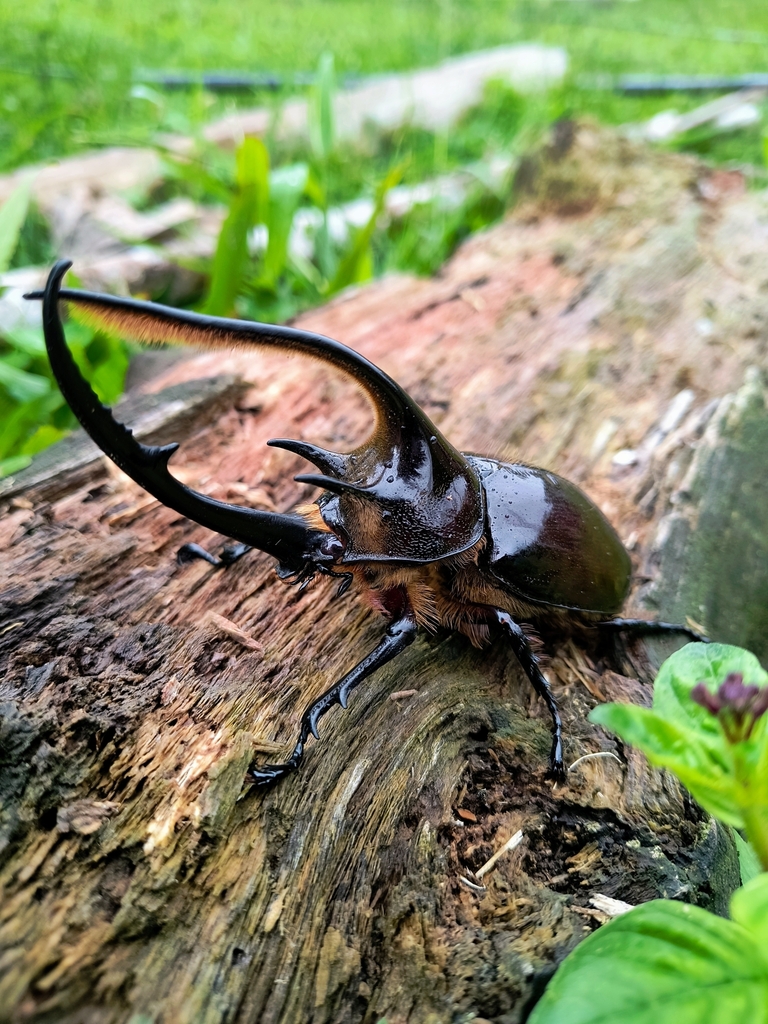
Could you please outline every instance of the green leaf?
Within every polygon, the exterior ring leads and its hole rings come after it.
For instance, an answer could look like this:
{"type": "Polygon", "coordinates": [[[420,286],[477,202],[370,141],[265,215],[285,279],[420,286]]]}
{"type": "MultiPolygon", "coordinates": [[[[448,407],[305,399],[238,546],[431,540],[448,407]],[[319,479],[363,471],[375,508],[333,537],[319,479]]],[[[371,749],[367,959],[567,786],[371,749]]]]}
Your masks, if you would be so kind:
{"type": "Polygon", "coordinates": [[[0,358],[5,365],[17,369],[25,370],[29,369],[32,359],[25,353],[12,346],[9,351],[4,352],[0,358]]]}
{"type": "Polygon", "coordinates": [[[50,380],[46,377],[23,370],[12,365],[6,360],[0,359],[0,382],[6,389],[11,396],[19,402],[24,403],[39,398],[48,393],[51,387],[50,380]]]}
{"type": "Polygon", "coordinates": [[[308,165],[302,163],[289,166],[272,172],[269,183],[268,243],[262,267],[262,277],[264,285],[272,287],[286,269],[290,233],[296,211],[307,184],[309,172],[308,165]]]}
{"type": "Polygon", "coordinates": [[[0,273],[4,273],[8,268],[17,246],[29,205],[33,175],[29,175],[17,186],[0,209],[0,273]]]}
{"type": "Polygon", "coordinates": [[[231,199],[229,211],[220,231],[213,263],[209,292],[205,305],[205,312],[214,315],[228,315],[233,312],[235,299],[240,292],[248,259],[248,233],[257,223],[264,222],[267,215],[269,197],[268,154],[263,142],[255,137],[247,137],[238,149],[236,159],[237,169],[235,190],[231,199]]]}
{"type": "Polygon", "coordinates": [[[24,456],[20,455],[11,457],[4,459],[0,459],[0,478],[2,478],[19,472],[31,464],[32,460],[31,456],[24,456]]]}
{"type": "Polygon", "coordinates": [[[305,193],[309,202],[324,210],[327,206],[327,194],[324,186],[315,172],[310,168],[305,187],[305,193]]]}
{"type": "Polygon", "coordinates": [[[109,346],[110,350],[106,358],[95,363],[95,368],[89,375],[91,385],[101,401],[107,404],[113,403],[122,393],[126,374],[130,359],[128,347],[123,343],[109,346]]]}
{"type": "Polygon", "coordinates": [[[371,241],[378,221],[383,212],[387,192],[399,182],[405,167],[401,164],[391,168],[378,187],[373,210],[367,223],[358,230],[351,248],[342,258],[328,290],[332,294],[350,285],[370,278],[373,270],[371,248],[371,241]]]}
{"type": "Polygon", "coordinates": [[[730,770],[731,764],[725,744],[717,744],[717,738],[704,740],[693,731],[667,720],[653,710],[629,704],[612,703],[596,706],[589,715],[589,720],[617,734],[626,742],[638,747],[656,764],[666,768],[671,761],[685,769],[696,771],[706,767],[716,774],[725,774],[730,770]]]}
{"type": "Polygon", "coordinates": [[[68,435],[69,431],[58,429],[51,425],[47,424],[39,427],[24,443],[21,450],[21,457],[31,456],[43,450],[68,435]]]}
{"type": "Polygon", "coordinates": [[[607,704],[596,707],[589,715],[589,719],[617,734],[625,741],[641,749],[653,764],[673,771],[701,805],[712,814],[734,827],[744,828],[744,821],[737,798],[737,791],[731,751],[722,735],[709,737],[669,721],[652,710],[628,704],[607,704]]]}
{"type": "Polygon", "coordinates": [[[562,964],[529,1019],[529,1024],[746,1024],[768,1024],[768,965],[760,952],[755,935],[740,922],[727,921],[697,907],[661,900],[649,902],[619,917],[588,937],[562,964]]]}
{"type": "Polygon", "coordinates": [[[26,438],[30,436],[46,418],[46,407],[53,397],[60,398],[59,394],[52,392],[47,395],[35,400],[17,404],[10,412],[6,412],[0,419],[0,459],[6,459],[21,454],[20,447],[26,438]]]}
{"type": "Polygon", "coordinates": [[[664,662],[655,681],[653,704],[654,710],[668,720],[710,736],[721,735],[721,727],[714,716],[690,697],[691,690],[701,680],[714,692],[730,672],[742,673],[746,684],[768,685],[768,676],[755,656],[741,648],[728,645],[692,643],[680,649],[664,662]]]}
{"type": "Polygon", "coordinates": [[[768,970],[768,873],[761,873],[735,892],[731,899],[730,910],[732,920],[753,934],[764,959],[764,970],[768,970]]]}
{"type": "Polygon", "coordinates": [[[193,190],[199,198],[212,198],[221,203],[228,203],[231,197],[231,186],[209,171],[208,167],[203,164],[201,156],[197,154],[187,155],[180,157],[156,144],[156,148],[160,149],[171,176],[193,186],[193,190]]]}
{"type": "Polygon", "coordinates": [[[761,871],[761,867],[756,853],[750,844],[743,839],[739,832],[735,829],[731,829],[731,833],[737,850],[739,861],[741,883],[745,885],[758,875],[761,871]]]}
{"type": "Polygon", "coordinates": [[[662,665],[655,684],[653,711],[626,705],[608,705],[596,708],[590,716],[591,720],[610,729],[643,751],[653,764],[672,770],[705,809],[728,824],[746,830],[748,838],[764,867],[768,865],[768,724],[765,716],[758,720],[749,738],[737,743],[730,742],[719,720],[691,698],[691,690],[702,680],[714,693],[730,673],[742,673],[746,684],[768,685],[768,676],[754,656],[741,648],[717,644],[689,644],[674,654],[662,665]]]}
{"type": "Polygon", "coordinates": [[[249,136],[244,138],[236,153],[236,184],[249,206],[247,212],[251,219],[251,226],[266,222],[268,211],[269,189],[269,155],[264,143],[259,137],[249,136]]]}
{"type": "Polygon", "coordinates": [[[3,339],[11,348],[30,356],[37,357],[44,356],[46,351],[43,337],[41,331],[28,327],[16,327],[11,329],[4,328],[3,339]]]}

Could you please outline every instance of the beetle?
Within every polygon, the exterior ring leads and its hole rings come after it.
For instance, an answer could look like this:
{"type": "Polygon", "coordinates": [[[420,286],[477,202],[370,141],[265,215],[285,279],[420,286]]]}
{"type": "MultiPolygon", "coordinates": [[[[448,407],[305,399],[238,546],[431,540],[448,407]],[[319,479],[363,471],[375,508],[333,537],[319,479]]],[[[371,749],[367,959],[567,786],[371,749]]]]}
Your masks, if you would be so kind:
{"type": "Polygon", "coordinates": [[[390,621],[382,639],[370,654],[304,710],[295,747],[285,762],[250,766],[247,778],[256,785],[272,784],[300,766],[310,734],[318,739],[318,721],[335,703],[346,709],[352,689],[411,645],[420,629],[446,628],[464,634],[477,648],[488,644],[494,631],[503,633],[552,719],[551,776],[564,780],[562,724],[556,703],[523,622],[538,628],[590,626],[649,634],[680,633],[700,642],[707,639],[683,625],[617,617],[630,589],[631,560],[617,533],[598,507],[576,485],[545,469],[457,451],[394,379],[352,349],[332,339],[294,328],[200,315],[152,303],[60,287],[70,262],[56,263],[43,290],[25,296],[42,301],[44,335],[52,370],[72,411],[97,445],[125,472],[161,502],[199,524],[239,542],[218,557],[193,544],[179,551],[180,560],[198,557],[224,568],[255,547],[276,558],[279,578],[304,587],[318,574],[340,578],[340,593],[354,582],[390,621]],[[225,503],[191,490],[171,475],[167,463],[179,445],[145,446],[103,406],[79,371],[67,347],[59,310],[60,300],[76,307],[86,320],[138,341],[196,344],[211,348],[254,345],[304,353],[343,371],[363,389],[375,409],[375,426],[370,439],[348,454],[332,452],[303,441],[275,438],[267,443],[304,457],[321,472],[296,475],[295,480],[324,489],[316,503],[280,514],[225,503]]]}

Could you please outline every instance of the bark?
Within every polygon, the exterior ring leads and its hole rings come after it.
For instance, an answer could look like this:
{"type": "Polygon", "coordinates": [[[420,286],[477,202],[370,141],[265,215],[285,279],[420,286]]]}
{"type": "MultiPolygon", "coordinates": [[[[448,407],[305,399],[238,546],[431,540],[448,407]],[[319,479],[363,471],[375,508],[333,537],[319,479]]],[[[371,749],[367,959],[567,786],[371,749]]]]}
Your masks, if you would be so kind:
{"type": "MultiPolygon", "coordinates": [[[[276,581],[269,558],[252,554],[224,573],[202,563],[176,566],[173,553],[182,543],[219,541],[155,502],[101,459],[83,475],[77,460],[5,484],[0,641],[4,670],[1,699],[0,1016],[14,1022],[170,1024],[376,1022],[520,1021],[560,959],[606,917],[589,902],[598,893],[635,903],[663,894],[722,910],[738,875],[728,836],[696,808],[673,780],[586,722],[588,709],[606,698],[649,702],[652,671],[645,645],[601,649],[561,637],[542,637],[565,726],[568,762],[598,750],[616,754],[580,762],[560,788],[547,781],[548,717],[503,643],[480,653],[456,636],[424,637],[354,694],[349,711],[329,714],[299,773],[269,792],[248,793],[241,780],[254,751],[273,758],[291,747],[302,707],[376,644],[383,622],[351,594],[339,601],[327,580],[302,595],[276,581]],[[524,841],[478,882],[473,874],[520,828],[524,841]]],[[[390,278],[346,295],[301,322],[355,346],[403,384],[458,446],[549,466],[577,482],[600,503],[632,550],[639,574],[656,576],[656,605],[666,611],[663,545],[656,532],[679,491],[680,470],[713,421],[712,401],[740,388],[747,366],[766,366],[768,275],[761,196],[745,194],[741,176],[711,171],[688,159],[641,150],[588,128],[532,161],[517,184],[530,193],[511,219],[466,244],[437,280],[390,278]]],[[[281,510],[312,494],[292,481],[301,460],[262,444],[268,436],[298,436],[342,450],[364,438],[371,416],[355,390],[309,363],[217,353],[184,359],[154,382],[155,404],[166,411],[154,437],[186,441],[174,464],[186,482],[217,496],[281,510]],[[253,386],[211,424],[204,422],[221,375],[240,375],[253,386]],[[195,412],[181,427],[163,389],[182,385],[195,412]]],[[[747,587],[731,599],[749,606],[747,587]]]]}

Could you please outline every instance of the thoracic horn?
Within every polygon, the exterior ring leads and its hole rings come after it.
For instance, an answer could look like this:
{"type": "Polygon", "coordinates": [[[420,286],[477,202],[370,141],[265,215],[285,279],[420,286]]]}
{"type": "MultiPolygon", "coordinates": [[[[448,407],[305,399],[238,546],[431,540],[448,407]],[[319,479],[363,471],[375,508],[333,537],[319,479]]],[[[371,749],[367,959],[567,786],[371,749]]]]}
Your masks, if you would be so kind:
{"type": "Polygon", "coordinates": [[[267,442],[269,446],[281,448],[298,455],[310,462],[323,472],[335,478],[343,478],[347,472],[347,463],[348,459],[345,455],[331,452],[304,441],[288,439],[272,439],[267,442]]]}
{"type": "MultiPolygon", "coordinates": [[[[475,544],[482,534],[484,517],[480,482],[464,456],[445,439],[421,409],[392,378],[355,351],[330,338],[293,328],[206,316],[151,303],[58,287],[67,264],[56,264],[46,289],[50,321],[57,298],[76,306],[86,320],[139,342],[185,343],[209,348],[268,347],[306,354],[334,366],[352,378],[368,395],[376,412],[372,437],[348,455],[330,452],[303,441],[277,440],[270,443],[305,457],[321,470],[322,476],[304,475],[299,478],[334,492],[320,500],[325,521],[347,540],[343,562],[393,560],[405,563],[427,563],[456,554],[475,544]]],[[[80,420],[104,451],[116,458],[86,422],[93,411],[80,420]]],[[[122,467],[152,491],[130,468],[122,467]]],[[[43,298],[43,293],[32,293],[29,298],[43,298]]]]}

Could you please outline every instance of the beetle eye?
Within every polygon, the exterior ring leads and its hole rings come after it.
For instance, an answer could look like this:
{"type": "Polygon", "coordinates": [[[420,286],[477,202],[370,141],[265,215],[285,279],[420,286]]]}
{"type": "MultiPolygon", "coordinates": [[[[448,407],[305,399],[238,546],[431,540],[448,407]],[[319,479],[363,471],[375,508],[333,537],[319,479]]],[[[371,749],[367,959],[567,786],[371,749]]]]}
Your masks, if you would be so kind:
{"type": "Polygon", "coordinates": [[[320,554],[329,558],[338,559],[344,552],[345,546],[341,540],[333,534],[329,534],[323,538],[320,544],[320,554]]]}

